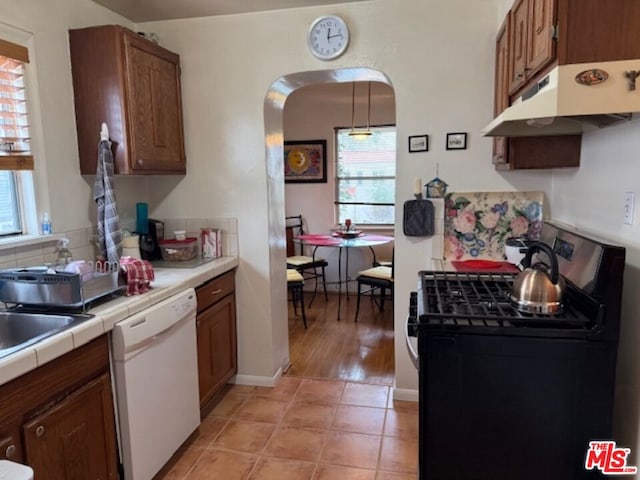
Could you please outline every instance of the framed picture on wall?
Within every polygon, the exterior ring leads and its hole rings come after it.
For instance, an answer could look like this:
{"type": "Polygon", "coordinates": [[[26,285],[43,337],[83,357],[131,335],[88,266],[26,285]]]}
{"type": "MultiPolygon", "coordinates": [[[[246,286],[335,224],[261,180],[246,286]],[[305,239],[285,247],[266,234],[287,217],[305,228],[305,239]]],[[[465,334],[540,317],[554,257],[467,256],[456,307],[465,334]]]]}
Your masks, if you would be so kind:
{"type": "Polygon", "coordinates": [[[446,150],[462,150],[467,148],[467,133],[461,132],[457,132],[453,133],[447,133],[446,138],[446,150]]]}
{"type": "Polygon", "coordinates": [[[284,141],[284,155],[285,183],[327,183],[327,175],[326,140],[308,140],[304,141],[284,141]]]}
{"type": "Polygon", "coordinates": [[[408,136],[409,142],[409,153],[420,152],[424,152],[428,151],[428,135],[418,135],[414,136],[408,136]]]}

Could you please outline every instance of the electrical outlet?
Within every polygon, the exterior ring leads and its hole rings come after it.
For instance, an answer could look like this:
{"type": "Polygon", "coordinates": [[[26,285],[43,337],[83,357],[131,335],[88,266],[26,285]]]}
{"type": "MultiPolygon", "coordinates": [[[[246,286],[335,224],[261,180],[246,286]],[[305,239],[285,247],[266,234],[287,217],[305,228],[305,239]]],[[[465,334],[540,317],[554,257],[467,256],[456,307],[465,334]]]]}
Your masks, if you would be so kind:
{"type": "Polygon", "coordinates": [[[635,198],[635,192],[624,192],[624,224],[629,225],[633,225],[634,216],[635,198]]]}

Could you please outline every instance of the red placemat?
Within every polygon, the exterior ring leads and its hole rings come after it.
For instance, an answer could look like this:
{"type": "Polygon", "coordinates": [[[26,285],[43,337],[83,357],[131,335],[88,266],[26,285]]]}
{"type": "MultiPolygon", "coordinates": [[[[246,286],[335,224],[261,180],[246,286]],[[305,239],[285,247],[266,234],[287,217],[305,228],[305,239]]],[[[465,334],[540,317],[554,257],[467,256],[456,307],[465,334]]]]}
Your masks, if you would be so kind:
{"type": "Polygon", "coordinates": [[[451,262],[452,266],[458,271],[466,271],[473,272],[477,271],[515,273],[520,271],[516,266],[508,262],[504,262],[478,259],[479,260],[453,261],[451,262]]]}

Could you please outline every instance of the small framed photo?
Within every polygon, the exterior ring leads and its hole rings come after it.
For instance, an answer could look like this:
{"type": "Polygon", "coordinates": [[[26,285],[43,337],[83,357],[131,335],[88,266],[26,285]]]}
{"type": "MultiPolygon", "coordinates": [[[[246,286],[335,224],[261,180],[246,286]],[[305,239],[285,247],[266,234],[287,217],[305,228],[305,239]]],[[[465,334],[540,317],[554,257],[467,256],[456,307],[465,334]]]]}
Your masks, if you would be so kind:
{"type": "Polygon", "coordinates": [[[408,136],[408,145],[409,153],[420,152],[424,152],[428,151],[428,135],[418,135],[414,136],[408,136]]]}
{"type": "Polygon", "coordinates": [[[446,138],[446,150],[452,150],[467,149],[467,133],[456,132],[454,133],[447,133],[446,138]]]}

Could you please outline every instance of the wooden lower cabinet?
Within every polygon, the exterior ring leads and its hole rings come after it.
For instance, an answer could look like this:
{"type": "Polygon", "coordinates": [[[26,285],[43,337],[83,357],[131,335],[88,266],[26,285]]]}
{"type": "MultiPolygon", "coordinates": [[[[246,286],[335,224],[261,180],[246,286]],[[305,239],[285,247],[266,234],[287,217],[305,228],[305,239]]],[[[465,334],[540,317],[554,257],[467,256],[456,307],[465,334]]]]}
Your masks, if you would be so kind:
{"type": "Polygon", "coordinates": [[[34,471],[34,478],[41,480],[116,480],[118,476],[117,449],[113,402],[109,370],[109,357],[107,336],[105,335],[52,361],[0,386],[0,458],[30,465],[34,471]]]}
{"type": "Polygon", "coordinates": [[[112,460],[114,456],[115,440],[113,433],[113,412],[111,406],[111,394],[109,376],[104,374],[23,426],[23,434],[27,464],[31,466],[37,474],[38,480],[79,480],[116,478],[112,460]]]}
{"type": "Polygon", "coordinates": [[[197,331],[198,369],[200,400],[201,410],[221,390],[231,377],[237,373],[237,351],[235,297],[233,288],[234,280],[234,272],[229,272],[210,281],[196,289],[198,300],[197,331]]]}

